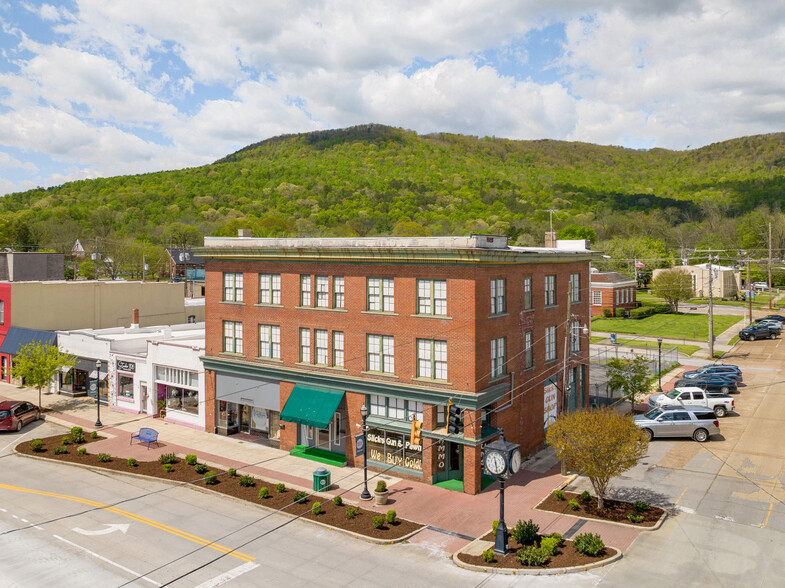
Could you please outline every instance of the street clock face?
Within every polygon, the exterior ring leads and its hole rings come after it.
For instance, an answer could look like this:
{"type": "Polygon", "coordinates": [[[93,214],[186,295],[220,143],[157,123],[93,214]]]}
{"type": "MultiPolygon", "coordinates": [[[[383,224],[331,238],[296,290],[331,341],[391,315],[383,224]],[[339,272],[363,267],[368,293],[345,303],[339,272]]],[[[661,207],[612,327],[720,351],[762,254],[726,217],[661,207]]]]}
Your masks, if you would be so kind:
{"type": "Polygon", "coordinates": [[[520,469],[521,463],[521,454],[519,449],[516,449],[512,454],[510,462],[510,469],[513,474],[517,473],[520,469]]]}
{"type": "Polygon", "coordinates": [[[505,459],[502,454],[496,451],[492,451],[486,454],[485,463],[486,468],[492,475],[500,475],[505,471],[506,467],[505,459]]]}

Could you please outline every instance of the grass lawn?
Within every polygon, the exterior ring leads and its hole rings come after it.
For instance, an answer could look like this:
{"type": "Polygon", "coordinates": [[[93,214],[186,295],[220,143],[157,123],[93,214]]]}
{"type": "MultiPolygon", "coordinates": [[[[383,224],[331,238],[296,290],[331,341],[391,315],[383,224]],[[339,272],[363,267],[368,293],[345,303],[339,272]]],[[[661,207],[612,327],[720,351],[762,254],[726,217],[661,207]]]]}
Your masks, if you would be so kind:
{"type": "MultiPolygon", "coordinates": [[[[652,349],[657,349],[659,345],[655,342],[637,340],[633,339],[616,339],[619,345],[632,347],[652,349]]],[[[700,346],[687,344],[663,344],[663,350],[670,349],[676,347],[679,352],[690,356],[701,348],[700,346]]]]}
{"type": "Polygon", "coordinates": [[[590,344],[595,344],[605,339],[607,339],[607,337],[595,336],[591,336],[590,339],[590,344]]]}
{"type": "MultiPolygon", "coordinates": [[[[645,303],[665,303],[664,299],[648,293],[648,289],[639,289],[636,293],[636,298],[638,302],[645,303]]],[[[768,309],[768,305],[769,299],[772,295],[765,293],[761,293],[756,295],[753,301],[752,307],[756,310],[768,309]]],[[[714,298],[714,304],[741,307],[747,307],[747,302],[743,300],[730,300],[724,301],[720,298],[714,298]]],[[[708,304],[708,298],[692,298],[687,301],[683,301],[679,303],[680,308],[684,306],[708,304]]],[[[777,304],[775,302],[772,309],[778,309],[777,304]]],[[[774,297],[778,296],[775,292],[774,297]]]]}
{"type": "MultiPolygon", "coordinates": [[[[649,336],[682,339],[705,340],[708,336],[708,323],[707,316],[702,314],[659,314],[639,319],[615,319],[595,318],[592,322],[592,331],[624,333],[649,336]]],[[[715,337],[743,319],[739,316],[714,315],[714,331],[715,337]]]]}

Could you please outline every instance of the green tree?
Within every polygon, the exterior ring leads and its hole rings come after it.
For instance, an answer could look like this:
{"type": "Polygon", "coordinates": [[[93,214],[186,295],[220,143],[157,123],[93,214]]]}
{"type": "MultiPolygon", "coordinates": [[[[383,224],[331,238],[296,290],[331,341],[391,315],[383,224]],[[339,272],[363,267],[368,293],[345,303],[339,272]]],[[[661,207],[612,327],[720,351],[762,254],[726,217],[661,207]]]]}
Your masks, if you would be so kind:
{"type": "Polygon", "coordinates": [[[641,355],[636,355],[632,358],[615,358],[608,360],[606,372],[607,384],[612,390],[619,390],[628,398],[634,407],[642,397],[649,392],[649,379],[651,375],[648,366],[648,358],[641,355]]]}
{"type": "Polygon", "coordinates": [[[666,300],[673,312],[678,312],[678,305],[680,301],[685,300],[693,295],[692,276],[685,270],[678,268],[672,268],[661,272],[658,275],[650,284],[651,288],[653,294],[666,300]]]}
{"type": "Polygon", "coordinates": [[[575,224],[569,224],[558,230],[558,239],[587,239],[594,243],[597,239],[597,232],[590,227],[582,226],[575,224]]]}
{"type": "Polygon", "coordinates": [[[60,352],[56,346],[37,342],[32,342],[21,347],[14,359],[12,373],[15,378],[24,379],[25,385],[34,387],[38,389],[38,405],[41,406],[41,391],[44,386],[48,386],[57,373],[64,368],[73,368],[76,363],[76,357],[60,352]]]}
{"type": "Polygon", "coordinates": [[[599,509],[604,509],[604,498],[610,480],[631,468],[645,455],[648,447],[648,437],[635,425],[631,416],[618,414],[612,407],[603,409],[585,410],[562,414],[547,430],[546,439],[547,444],[553,447],[559,459],[589,478],[597,496],[599,509]]]}

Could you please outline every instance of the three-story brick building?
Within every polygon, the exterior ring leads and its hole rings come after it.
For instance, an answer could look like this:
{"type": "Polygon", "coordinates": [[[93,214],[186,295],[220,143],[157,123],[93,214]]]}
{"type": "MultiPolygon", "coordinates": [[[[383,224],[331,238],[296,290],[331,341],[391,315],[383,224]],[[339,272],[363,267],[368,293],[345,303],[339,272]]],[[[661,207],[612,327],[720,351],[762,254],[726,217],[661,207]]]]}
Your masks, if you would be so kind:
{"type": "Polygon", "coordinates": [[[468,237],[309,239],[208,238],[198,253],[206,259],[206,428],[220,434],[247,433],[261,435],[288,451],[299,445],[321,448],[344,456],[348,464],[363,465],[355,456],[354,436],[360,432],[360,407],[368,407],[368,466],[431,483],[451,479],[462,480],[467,493],[481,491],[481,448],[504,428],[507,439],[521,444],[524,455],[542,446],[545,429],[560,411],[586,406],[588,374],[589,264],[593,252],[507,246],[506,236],[472,236],[468,237]],[[447,404],[451,401],[462,409],[463,432],[447,434],[447,404]],[[423,445],[409,445],[410,420],[423,421],[423,445]]]}

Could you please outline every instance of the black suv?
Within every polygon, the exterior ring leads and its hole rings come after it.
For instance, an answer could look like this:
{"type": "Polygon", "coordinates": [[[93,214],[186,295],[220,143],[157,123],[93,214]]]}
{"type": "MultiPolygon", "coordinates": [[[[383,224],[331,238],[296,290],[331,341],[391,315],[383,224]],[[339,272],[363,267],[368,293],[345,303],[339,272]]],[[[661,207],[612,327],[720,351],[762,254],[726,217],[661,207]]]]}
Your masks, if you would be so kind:
{"type": "Polygon", "coordinates": [[[687,387],[697,387],[702,389],[707,392],[718,392],[724,395],[738,392],[737,383],[730,379],[714,375],[702,375],[702,377],[697,377],[680,379],[675,382],[674,388],[687,387]]]}
{"type": "Polygon", "coordinates": [[[742,329],[739,333],[739,339],[750,341],[763,338],[775,339],[778,334],[766,325],[760,324],[754,324],[742,329]]]}

